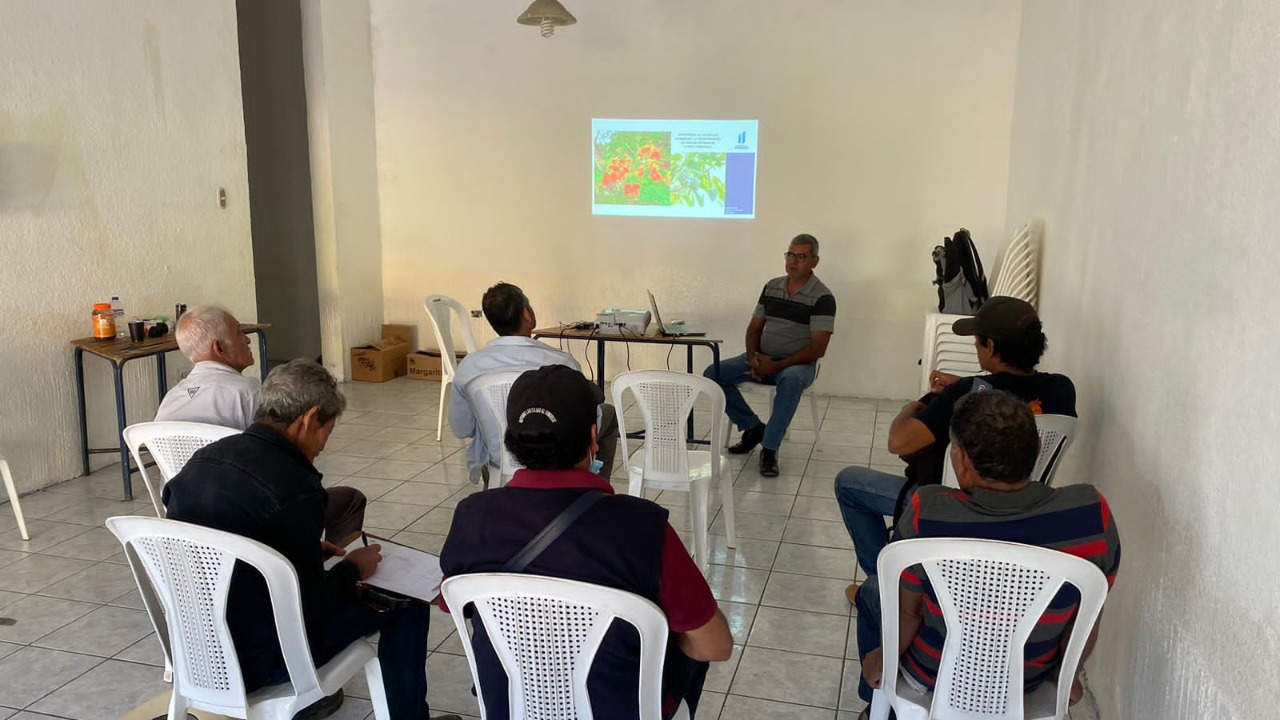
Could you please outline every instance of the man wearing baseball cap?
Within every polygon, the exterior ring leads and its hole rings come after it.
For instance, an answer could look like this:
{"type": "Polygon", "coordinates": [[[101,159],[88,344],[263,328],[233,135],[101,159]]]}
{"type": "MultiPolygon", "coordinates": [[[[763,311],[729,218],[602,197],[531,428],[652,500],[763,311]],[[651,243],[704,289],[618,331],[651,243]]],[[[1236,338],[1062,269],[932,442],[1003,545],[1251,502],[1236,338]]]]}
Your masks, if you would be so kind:
{"type": "MultiPolygon", "coordinates": [[[[507,571],[577,580],[628,591],[654,601],[666,615],[671,634],[663,676],[663,717],[670,717],[682,701],[694,712],[710,662],[729,659],[733,638],[706,581],[668,521],[668,510],[648,500],[614,493],[612,485],[590,470],[598,449],[596,408],[603,399],[602,391],[579,372],[560,364],[524,372],[513,384],[508,395],[506,446],[523,466],[504,487],[473,494],[459,503],[440,557],[444,575],[507,571]],[[528,559],[533,539],[573,506],[579,507],[586,506],[548,546],[528,559]]],[[[610,631],[597,655],[588,683],[594,717],[635,717],[640,646],[632,633],[610,631]]],[[[473,622],[477,672],[487,717],[508,717],[506,678],[477,615],[473,622]]]]}
{"type": "MultiPolygon", "coordinates": [[[[954,322],[954,333],[974,337],[979,364],[989,374],[963,378],[936,371],[931,376],[931,393],[904,406],[893,421],[889,431],[888,450],[907,461],[905,477],[857,466],[845,467],[835,478],[835,493],[860,566],[869,577],[875,575],[877,556],[887,543],[884,517],[894,515],[899,496],[908,482],[920,486],[941,483],[948,429],[956,403],[969,392],[993,389],[1004,390],[1028,403],[1034,414],[1061,414],[1076,417],[1074,384],[1064,375],[1038,372],[1036,368],[1048,344],[1035,308],[1021,299],[999,296],[988,299],[975,316],[954,322]]],[[[848,587],[846,594],[852,604],[857,584],[848,587]]]]}

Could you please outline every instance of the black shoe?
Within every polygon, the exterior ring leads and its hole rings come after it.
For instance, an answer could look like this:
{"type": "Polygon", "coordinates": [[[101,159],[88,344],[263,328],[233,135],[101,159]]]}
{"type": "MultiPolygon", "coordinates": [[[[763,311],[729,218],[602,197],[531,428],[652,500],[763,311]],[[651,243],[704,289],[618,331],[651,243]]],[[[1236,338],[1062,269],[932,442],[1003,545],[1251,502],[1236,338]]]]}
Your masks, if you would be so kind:
{"type": "Polygon", "coordinates": [[[752,450],[762,441],[765,430],[765,426],[762,422],[753,428],[743,431],[739,442],[727,448],[727,452],[731,454],[747,454],[752,450]]]}
{"type": "Polygon", "coordinates": [[[344,691],[340,689],[335,693],[325,697],[305,708],[294,716],[294,720],[322,720],[331,716],[341,707],[344,701],[344,691]]]}
{"type": "Polygon", "coordinates": [[[779,474],[779,468],[777,458],[777,451],[763,448],[760,455],[760,475],[763,477],[777,477],[779,474]]]}

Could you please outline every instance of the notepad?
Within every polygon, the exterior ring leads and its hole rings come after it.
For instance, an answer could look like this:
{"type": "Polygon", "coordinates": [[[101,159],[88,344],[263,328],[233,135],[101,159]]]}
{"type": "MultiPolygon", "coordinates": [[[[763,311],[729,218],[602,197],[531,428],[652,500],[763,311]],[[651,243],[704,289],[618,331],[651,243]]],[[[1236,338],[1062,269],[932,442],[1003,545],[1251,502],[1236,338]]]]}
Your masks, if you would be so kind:
{"type": "MultiPolygon", "coordinates": [[[[443,577],[438,556],[398,543],[368,534],[369,543],[380,545],[382,558],[374,574],[362,582],[367,585],[430,603],[438,596],[443,577]]],[[[362,539],[358,538],[345,548],[348,553],[364,546],[362,539]]],[[[326,567],[331,567],[342,559],[335,557],[326,563],[326,567]]]]}

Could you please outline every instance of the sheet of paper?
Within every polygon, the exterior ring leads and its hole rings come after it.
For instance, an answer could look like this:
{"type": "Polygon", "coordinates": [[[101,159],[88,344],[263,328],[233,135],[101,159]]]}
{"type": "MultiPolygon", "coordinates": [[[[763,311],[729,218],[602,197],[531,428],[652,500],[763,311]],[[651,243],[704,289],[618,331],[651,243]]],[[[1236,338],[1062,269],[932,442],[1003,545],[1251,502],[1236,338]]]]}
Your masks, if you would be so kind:
{"type": "MultiPolygon", "coordinates": [[[[364,581],[367,585],[394,592],[431,603],[438,596],[443,577],[438,556],[410,547],[382,539],[369,536],[369,544],[380,544],[382,559],[374,575],[364,581]]],[[[345,548],[349,553],[363,546],[363,541],[358,538],[345,548]]],[[[332,558],[325,566],[330,567],[342,558],[332,558]]]]}

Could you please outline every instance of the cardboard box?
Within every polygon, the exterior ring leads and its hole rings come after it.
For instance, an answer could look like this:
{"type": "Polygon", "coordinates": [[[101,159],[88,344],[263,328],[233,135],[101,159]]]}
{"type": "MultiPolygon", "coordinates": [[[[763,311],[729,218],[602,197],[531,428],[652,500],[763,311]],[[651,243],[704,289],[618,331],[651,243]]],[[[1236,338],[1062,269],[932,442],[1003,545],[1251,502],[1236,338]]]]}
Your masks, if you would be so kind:
{"type": "Polygon", "coordinates": [[[368,345],[351,348],[351,365],[350,372],[352,380],[371,382],[384,382],[407,373],[407,357],[411,349],[412,327],[405,325],[382,325],[382,339],[368,345]]]}
{"type": "MultiPolygon", "coordinates": [[[[408,375],[410,379],[442,382],[442,360],[441,353],[437,351],[416,351],[408,355],[408,375]]],[[[459,362],[466,356],[466,352],[459,352],[456,356],[459,362]]]]}

